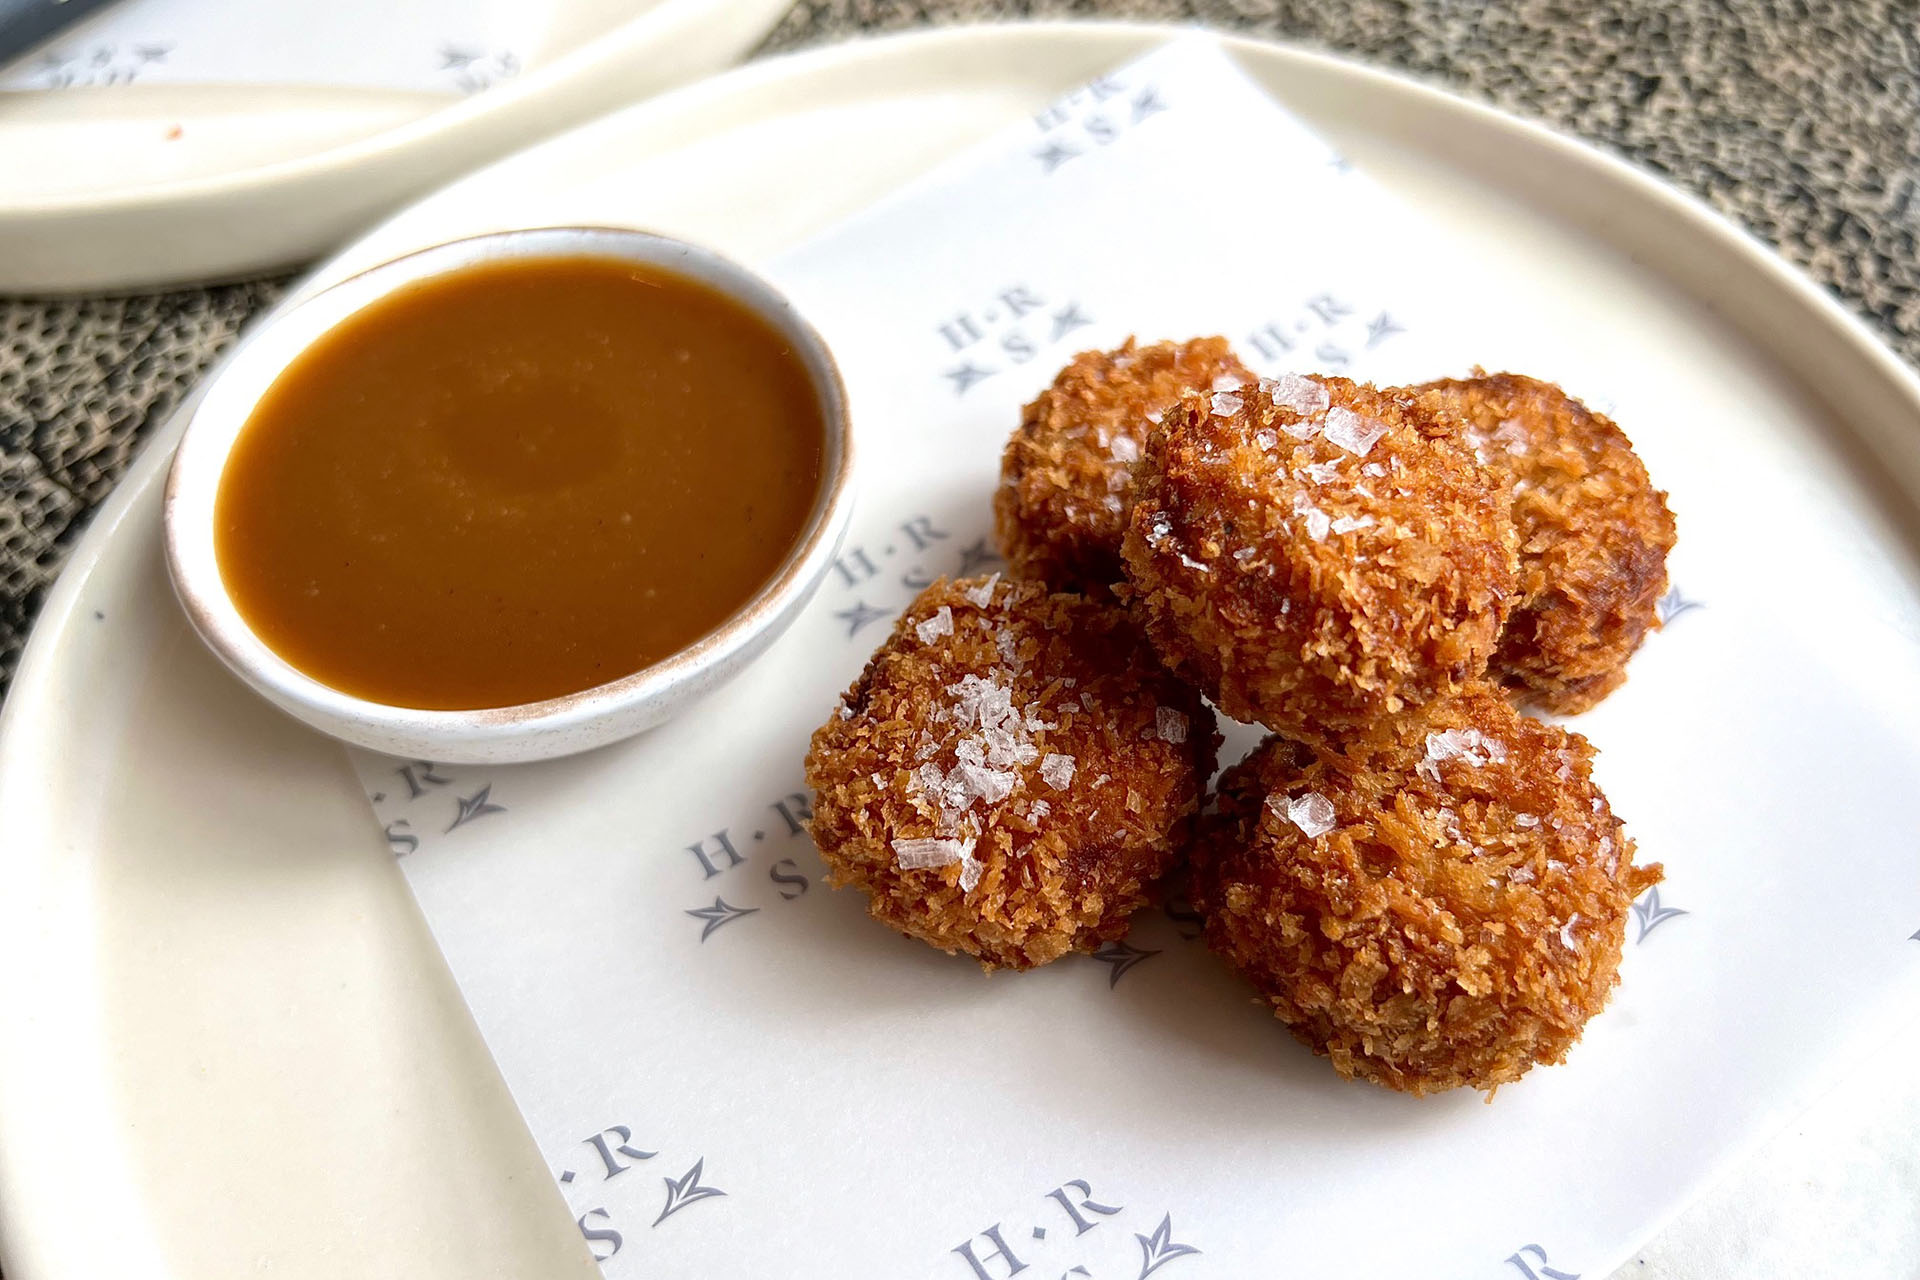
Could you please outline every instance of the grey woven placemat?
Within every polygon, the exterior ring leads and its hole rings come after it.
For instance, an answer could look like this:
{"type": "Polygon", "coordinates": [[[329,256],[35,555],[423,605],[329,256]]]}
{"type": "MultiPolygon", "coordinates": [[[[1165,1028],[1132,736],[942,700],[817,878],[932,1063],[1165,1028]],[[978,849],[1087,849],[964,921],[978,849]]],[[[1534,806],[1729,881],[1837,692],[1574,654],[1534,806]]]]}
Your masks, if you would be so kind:
{"type": "MultiPolygon", "coordinates": [[[[1660,173],[1754,230],[1863,312],[1909,360],[1920,359],[1920,201],[1920,18],[1911,0],[1671,0],[1667,3],[1432,0],[1013,0],[802,0],[761,50],[770,54],[862,32],[1002,17],[1130,17],[1196,21],[1304,43],[1396,67],[1588,138],[1660,173]]],[[[126,299],[71,301],[0,300],[0,695],[5,691],[34,611],[87,516],[113,486],[139,442],[245,320],[280,294],[284,279],[126,299]]]]}

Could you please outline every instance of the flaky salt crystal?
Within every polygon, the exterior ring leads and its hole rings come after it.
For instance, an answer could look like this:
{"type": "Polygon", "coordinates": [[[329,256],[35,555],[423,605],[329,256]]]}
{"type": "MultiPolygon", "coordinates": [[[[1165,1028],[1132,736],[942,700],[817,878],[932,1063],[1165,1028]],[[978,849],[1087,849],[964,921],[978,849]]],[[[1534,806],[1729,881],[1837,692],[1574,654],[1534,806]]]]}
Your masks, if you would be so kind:
{"type": "Polygon", "coordinates": [[[1295,493],[1293,508],[1295,513],[1303,518],[1307,532],[1316,541],[1324,540],[1331,527],[1331,519],[1301,493],[1295,493]]]}
{"type": "Polygon", "coordinates": [[[1317,838],[1333,830],[1337,825],[1336,811],[1329,799],[1318,792],[1307,792],[1300,796],[1288,799],[1286,806],[1286,818],[1310,838],[1317,838]]]}
{"type": "Polygon", "coordinates": [[[1117,513],[1123,511],[1123,505],[1121,500],[1118,496],[1112,495],[1107,495],[1103,500],[1103,505],[1108,512],[1117,513]]]}
{"type": "Polygon", "coordinates": [[[1532,883],[1536,878],[1535,873],[1530,866],[1521,866],[1513,869],[1509,874],[1508,878],[1512,883],[1521,884],[1532,883]]]}
{"type": "Polygon", "coordinates": [[[1230,392],[1220,391],[1212,394],[1210,401],[1211,413],[1216,416],[1230,416],[1240,411],[1243,406],[1242,397],[1230,392]]]}
{"type": "Polygon", "coordinates": [[[1388,429],[1386,425],[1374,419],[1363,416],[1343,406],[1337,406],[1328,410],[1323,435],[1329,441],[1352,454],[1364,456],[1388,429]]]}
{"type": "Polygon", "coordinates": [[[1051,813],[1050,803],[1043,799],[1037,799],[1030,804],[1028,812],[1031,819],[1037,821],[1045,818],[1051,813]]]}
{"type": "Polygon", "coordinates": [[[1271,452],[1277,447],[1278,437],[1276,433],[1267,429],[1260,429],[1255,434],[1255,443],[1264,451],[1271,452]]]}
{"type": "Polygon", "coordinates": [[[1156,513],[1150,517],[1145,539],[1150,547],[1158,548],[1170,536],[1171,528],[1170,522],[1164,513],[1156,513]]]}
{"type": "Polygon", "coordinates": [[[933,616],[917,624],[916,633],[922,643],[931,643],[936,639],[953,633],[953,621],[950,607],[943,605],[933,616]]]}
{"type": "Polygon", "coordinates": [[[1243,385],[1242,380],[1231,374],[1223,373],[1216,376],[1213,380],[1210,389],[1215,392],[1231,392],[1239,390],[1243,385]]]}
{"type": "Polygon", "coordinates": [[[1375,522],[1372,516],[1365,515],[1358,516],[1343,516],[1335,518],[1332,522],[1331,527],[1334,533],[1345,534],[1364,528],[1372,526],[1375,522]]]}
{"type": "Polygon", "coordinates": [[[1172,744],[1184,743],[1188,735],[1189,723],[1187,715],[1174,708],[1159,705],[1156,709],[1156,732],[1161,739],[1172,744]]]}
{"type": "Polygon", "coordinates": [[[1106,773],[1102,773],[1094,779],[1093,786],[1097,788],[1107,783],[1110,779],[1110,775],[1106,773]]]}
{"type": "Polygon", "coordinates": [[[1508,419],[1501,422],[1498,427],[1492,434],[1491,440],[1502,444],[1507,454],[1524,454],[1529,450],[1530,438],[1524,426],[1516,419],[1508,419]]]}
{"type": "Polygon", "coordinates": [[[1205,563],[1201,562],[1182,552],[1178,555],[1180,560],[1185,567],[1203,573],[1208,571],[1208,567],[1205,563]]]}
{"type": "Polygon", "coordinates": [[[1017,775],[1011,771],[989,768],[964,763],[955,767],[954,774],[962,778],[970,792],[991,805],[1008,798],[1017,780],[1017,775]]]}
{"type": "Polygon", "coordinates": [[[970,892],[979,882],[983,873],[983,864],[978,860],[970,856],[963,860],[958,880],[963,893],[970,892]]]}
{"type": "Polygon", "coordinates": [[[971,859],[972,842],[948,838],[893,839],[892,846],[898,868],[905,870],[930,869],[971,859]]]}
{"type": "Polygon", "coordinates": [[[1064,790],[1069,786],[1075,773],[1076,764],[1074,756],[1054,753],[1048,753],[1041,762],[1040,771],[1042,779],[1055,790],[1064,790]]]}
{"type": "Polygon", "coordinates": [[[1416,768],[1416,772],[1437,783],[1441,781],[1438,766],[1441,762],[1456,759],[1474,767],[1505,761],[1507,752],[1504,743],[1488,737],[1476,729],[1469,728],[1462,730],[1449,729],[1430,733],[1426,736],[1424,758],[1416,768]]]}
{"type": "Polygon", "coordinates": [[[1515,815],[1514,821],[1517,826],[1523,829],[1534,829],[1540,825],[1540,820],[1537,815],[1523,813],[1515,815]]]}
{"type": "Polygon", "coordinates": [[[1164,411],[1156,409],[1145,414],[1146,420],[1150,423],[1157,425],[1163,423],[1164,411]]]}
{"type": "Polygon", "coordinates": [[[1578,946],[1574,932],[1575,928],[1580,922],[1582,918],[1578,912],[1572,914],[1559,933],[1560,942],[1570,951],[1578,951],[1578,946]]]}
{"type": "Polygon", "coordinates": [[[1598,852],[1603,856],[1609,855],[1613,850],[1613,841],[1611,837],[1607,836],[1602,836],[1598,842],[1598,852]]]}
{"type": "Polygon", "coordinates": [[[1270,393],[1275,404],[1288,408],[1299,414],[1311,417],[1323,413],[1330,406],[1330,397],[1325,387],[1314,379],[1293,373],[1284,373],[1274,380],[1270,393]]]}
{"type": "Polygon", "coordinates": [[[1334,463],[1310,463],[1299,467],[1298,471],[1311,481],[1318,484],[1327,484],[1339,477],[1339,466],[1334,463]]]}
{"type": "Polygon", "coordinates": [[[995,588],[1001,575],[997,572],[988,577],[984,582],[975,587],[966,589],[963,594],[976,607],[985,608],[992,603],[995,588]]]}
{"type": "Polygon", "coordinates": [[[1362,468],[1364,474],[1377,478],[1385,477],[1388,473],[1386,468],[1378,462],[1364,464],[1362,468]]]}
{"type": "Polygon", "coordinates": [[[1123,463],[1130,464],[1138,460],[1140,453],[1140,445],[1132,436],[1119,435],[1114,437],[1109,446],[1109,452],[1114,459],[1123,463]]]}
{"type": "Polygon", "coordinates": [[[1242,547],[1232,553],[1232,558],[1237,561],[1244,561],[1253,557],[1258,553],[1257,548],[1251,547],[1242,547]]]}

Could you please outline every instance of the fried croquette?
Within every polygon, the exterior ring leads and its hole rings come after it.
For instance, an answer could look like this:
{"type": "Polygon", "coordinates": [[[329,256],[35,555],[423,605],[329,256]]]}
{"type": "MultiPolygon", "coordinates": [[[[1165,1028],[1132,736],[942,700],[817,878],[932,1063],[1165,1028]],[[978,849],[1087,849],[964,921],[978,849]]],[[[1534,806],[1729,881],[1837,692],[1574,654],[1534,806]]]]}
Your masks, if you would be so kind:
{"type": "Polygon", "coordinates": [[[1616,424],[1549,383],[1510,373],[1477,374],[1469,379],[1436,381],[1414,389],[1430,407],[1461,416],[1480,461],[1509,475],[1513,483],[1513,518],[1519,538],[1518,597],[1488,670],[1528,703],[1568,715],[1589,709],[1626,679],[1626,664],[1650,630],[1658,626],[1657,605],[1667,586],[1665,559],[1675,542],[1675,523],[1663,492],[1655,488],[1627,437],[1616,424]]]}
{"type": "Polygon", "coordinates": [[[1185,850],[1218,746],[1213,717],[1198,696],[1164,671],[1134,623],[1116,606],[997,576],[935,583],[912,604],[812,741],[805,772],[815,794],[812,834],[835,884],[864,890],[874,919],[949,952],[966,952],[987,968],[1029,968],[1121,936],[1159,879],[1185,850]]]}
{"type": "Polygon", "coordinates": [[[1135,501],[1122,551],[1132,597],[1162,658],[1231,716],[1306,739],[1345,732],[1449,694],[1481,676],[1505,623],[1514,589],[1515,552],[1506,481],[1476,462],[1455,419],[1431,415],[1411,397],[1338,378],[1289,375],[1246,388],[1187,399],[1169,411],[1135,469],[1135,501]]]}
{"type": "Polygon", "coordinates": [[[1298,1038],[1329,1059],[1339,1073],[1417,1095],[1466,1085],[1490,1091],[1541,1063],[1560,1062],[1615,986],[1629,907],[1661,874],[1659,866],[1634,866],[1634,847],[1589,774],[1593,752],[1584,737],[1519,715],[1489,682],[1319,751],[1276,736],[1221,778],[1219,807],[1200,839],[1193,872],[1210,946],[1249,979],[1298,1038]]]}
{"type": "Polygon", "coordinates": [[[1235,388],[1255,381],[1222,337],[1138,347],[1132,337],[1116,350],[1082,352],[1023,411],[1022,420],[1005,447],[994,505],[996,537],[1012,571],[1064,591],[1079,591],[1104,599],[1121,576],[1120,550],[1130,498],[1132,466],[1163,413],[1185,394],[1235,388]]]}

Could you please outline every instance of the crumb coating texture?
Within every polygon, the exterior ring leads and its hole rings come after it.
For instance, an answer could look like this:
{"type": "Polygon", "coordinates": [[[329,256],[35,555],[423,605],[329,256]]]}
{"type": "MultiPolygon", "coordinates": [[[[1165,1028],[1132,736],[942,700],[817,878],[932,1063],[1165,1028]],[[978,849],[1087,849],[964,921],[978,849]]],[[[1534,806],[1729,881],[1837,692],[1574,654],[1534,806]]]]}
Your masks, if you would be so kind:
{"type": "Polygon", "coordinates": [[[1014,574],[1040,580],[1059,590],[1106,596],[1121,576],[1120,547],[1130,502],[1132,468],[1162,415],[1186,394],[1212,391],[1216,384],[1250,384],[1255,380],[1222,337],[1140,346],[1131,337],[1116,350],[1081,352],[1059,372],[1052,384],[1023,409],[1022,420],[1005,447],[994,503],[996,538],[1014,574]]]}
{"type": "Polygon", "coordinates": [[[1514,589],[1514,535],[1505,480],[1475,461],[1454,418],[1434,416],[1411,397],[1338,378],[1289,375],[1241,391],[1182,400],[1148,444],[1135,473],[1135,500],[1123,549],[1131,594],[1162,657],[1231,716],[1303,738],[1344,733],[1458,690],[1482,675],[1505,623],[1514,589]]]}
{"type": "Polygon", "coordinates": [[[1199,842],[1193,874],[1211,948],[1247,977],[1298,1038],[1331,1060],[1339,1074],[1418,1094],[1466,1086],[1492,1091],[1540,1063],[1560,1062],[1614,987],[1631,902],[1661,878],[1659,866],[1635,867],[1633,846],[1589,773],[1593,750],[1582,736],[1518,715],[1491,684],[1484,685],[1319,752],[1276,735],[1221,778],[1219,804],[1199,842]]]}
{"type": "Polygon", "coordinates": [[[1430,383],[1414,389],[1431,408],[1463,418],[1469,441],[1483,462],[1511,478],[1519,560],[1518,595],[1489,672],[1528,702],[1555,713],[1572,714],[1592,707],[1626,679],[1626,665],[1649,631],[1658,626],[1657,606],[1667,587],[1666,558],[1676,539],[1675,520],[1624,431],[1553,384],[1514,374],[1502,373],[1430,383]]]}
{"type": "Polygon", "coordinates": [[[805,772],[815,794],[812,834],[835,884],[863,890],[875,920],[942,949],[974,956],[985,968],[1029,968],[1117,937],[1186,848],[1219,742],[1212,715],[1196,694],[1164,671],[1134,623],[1115,606],[996,577],[936,582],[911,605],[812,741],[805,772]]]}

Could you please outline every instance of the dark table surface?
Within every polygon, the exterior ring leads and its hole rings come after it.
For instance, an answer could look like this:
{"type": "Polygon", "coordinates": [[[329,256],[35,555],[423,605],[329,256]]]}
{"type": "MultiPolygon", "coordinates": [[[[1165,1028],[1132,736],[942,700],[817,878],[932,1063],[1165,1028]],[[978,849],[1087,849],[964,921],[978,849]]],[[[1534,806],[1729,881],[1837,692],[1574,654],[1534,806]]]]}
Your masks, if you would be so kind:
{"type": "MultiPolygon", "coordinates": [[[[1671,0],[1657,5],[1611,0],[911,0],[801,0],[758,52],[763,56],[858,34],[938,23],[1028,17],[1144,18],[1195,21],[1320,48],[1393,67],[1586,138],[1663,176],[1753,231],[1863,314],[1905,358],[1920,361],[1920,201],[1920,7],[1911,0],[1671,0]]],[[[141,442],[245,321],[280,295],[287,277],[137,297],[72,300],[0,299],[0,694],[11,676],[36,608],[90,513],[110,491],[141,442]]]]}

